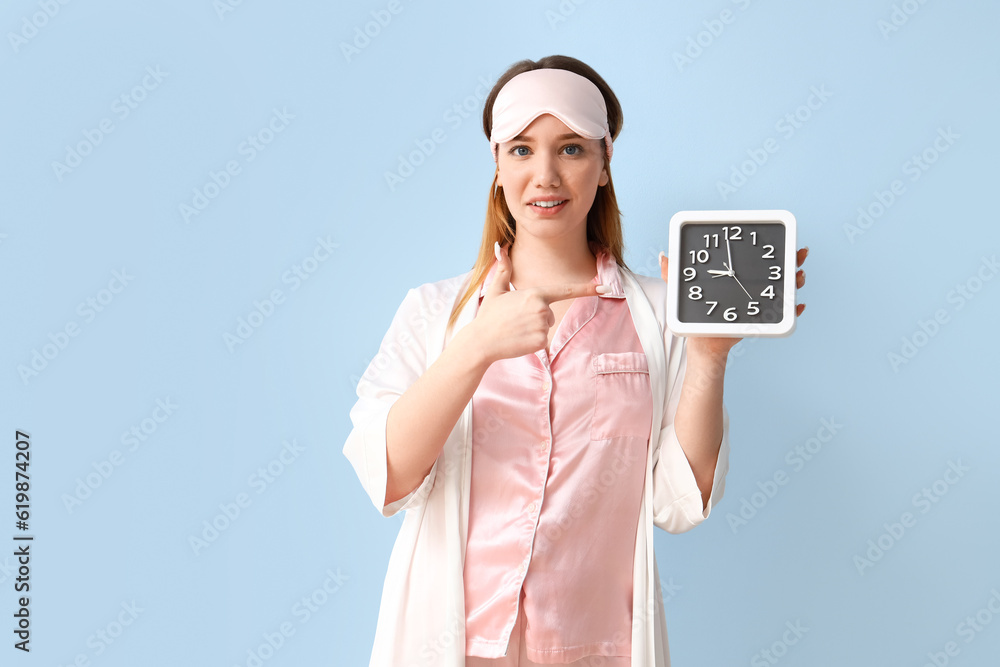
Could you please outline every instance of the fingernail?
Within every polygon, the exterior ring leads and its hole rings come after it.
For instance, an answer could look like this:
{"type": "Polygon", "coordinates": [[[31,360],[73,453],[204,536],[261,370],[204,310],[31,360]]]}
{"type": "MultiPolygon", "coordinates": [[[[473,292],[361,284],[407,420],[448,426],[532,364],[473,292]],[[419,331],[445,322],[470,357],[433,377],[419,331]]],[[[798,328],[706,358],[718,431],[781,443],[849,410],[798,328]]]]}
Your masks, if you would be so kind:
{"type": "Polygon", "coordinates": [[[599,285],[596,287],[596,291],[600,294],[605,294],[611,291],[611,287],[606,285],[599,285]]]}
{"type": "Polygon", "coordinates": [[[661,264],[663,260],[666,259],[666,256],[664,252],[660,250],[659,255],[659,260],[661,264]]]}
{"type": "Polygon", "coordinates": [[[499,242],[495,241],[495,247],[494,245],[496,259],[499,261],[501,260],[501,251],[500,247],[499,242]]]}

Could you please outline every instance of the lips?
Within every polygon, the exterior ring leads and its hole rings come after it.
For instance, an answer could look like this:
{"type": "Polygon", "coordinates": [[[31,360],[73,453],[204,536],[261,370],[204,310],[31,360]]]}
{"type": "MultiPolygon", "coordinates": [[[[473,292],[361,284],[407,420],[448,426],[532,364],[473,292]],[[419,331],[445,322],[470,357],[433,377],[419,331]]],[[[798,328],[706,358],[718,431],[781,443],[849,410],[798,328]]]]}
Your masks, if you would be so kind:
{"type": "Polygon", "coordinates": [[[554,208],[563,204],[568,200],[557,199],[559,200],[538,200],[530,203],[530,205],[537,208],[546,209],[554,208]]]}

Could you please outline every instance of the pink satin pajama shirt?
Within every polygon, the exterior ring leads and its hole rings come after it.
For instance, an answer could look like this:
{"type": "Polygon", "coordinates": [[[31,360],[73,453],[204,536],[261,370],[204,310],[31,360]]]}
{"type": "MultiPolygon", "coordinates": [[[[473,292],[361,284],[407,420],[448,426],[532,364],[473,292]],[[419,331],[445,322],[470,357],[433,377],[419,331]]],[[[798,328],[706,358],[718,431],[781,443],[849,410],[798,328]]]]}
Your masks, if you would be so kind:
{"type": "MultiPolygon", "coordinates": [[[[465,564],[466,652],[468,656],[503,658],[516,666],[519,653],[540,664],[567,663],[592,655],[605,656],[605,667],[630,667],[633,561],[652,417],[652,400],[647,362],[633,323],[614,258],[598,248],[596,283],[612,287],[607,295],[575,298],[558,326],[549,349],[492,363],[473,397],[473,436],[468,538],[465,564]]],[[[479,292],[481,299],[497,271],[495,263],[479,292]]]]}

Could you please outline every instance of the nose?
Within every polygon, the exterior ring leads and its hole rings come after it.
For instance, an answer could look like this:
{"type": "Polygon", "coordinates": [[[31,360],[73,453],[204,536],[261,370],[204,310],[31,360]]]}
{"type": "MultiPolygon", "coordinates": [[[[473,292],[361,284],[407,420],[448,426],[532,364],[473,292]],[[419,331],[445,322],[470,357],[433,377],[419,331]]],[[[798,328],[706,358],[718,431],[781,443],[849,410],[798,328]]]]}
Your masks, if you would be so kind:
{"type": "Polygon", "coordinates": [[[557,157],[546,151],[538,154],[534,163],[535,171],[533,180],[536,187],[545,188],[559,187],[560,183],[559,167],[557,157]]]}

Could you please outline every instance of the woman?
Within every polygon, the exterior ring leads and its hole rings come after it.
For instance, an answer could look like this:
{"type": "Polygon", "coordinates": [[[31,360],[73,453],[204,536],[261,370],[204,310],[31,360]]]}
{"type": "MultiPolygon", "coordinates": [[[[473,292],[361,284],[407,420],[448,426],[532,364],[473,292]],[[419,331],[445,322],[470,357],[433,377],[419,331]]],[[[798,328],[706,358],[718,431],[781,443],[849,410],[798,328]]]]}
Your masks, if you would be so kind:
{"type": "Polygon", "coordinates": [[[411,289],[397,312],[378,354],[359,383],[352,430],[344,449],[375,506],[386,516],[407,510],[389,562],[370,666],[436,665],[481,667],[547,664],[666,667],[669,663],[664,615],[653,548],[653,525],[678,534],[702,522],[722,496],[729,452],[727,417],[722,401],[726,357],[738,339],[674,337],[665,326],[667,260],[661,256],[661,280],[633,274],[624,266],[620,216],[610,175],[610,161],[623,118],[617,98],[599,75],[577,59],[553,56],[514,64],[498,81],[485,102],[483,121],[497,163],[478,260],[470,273],[411,289]]]}

